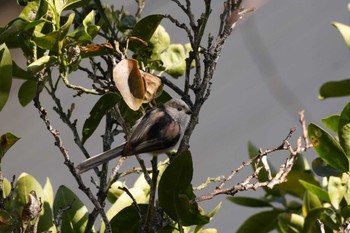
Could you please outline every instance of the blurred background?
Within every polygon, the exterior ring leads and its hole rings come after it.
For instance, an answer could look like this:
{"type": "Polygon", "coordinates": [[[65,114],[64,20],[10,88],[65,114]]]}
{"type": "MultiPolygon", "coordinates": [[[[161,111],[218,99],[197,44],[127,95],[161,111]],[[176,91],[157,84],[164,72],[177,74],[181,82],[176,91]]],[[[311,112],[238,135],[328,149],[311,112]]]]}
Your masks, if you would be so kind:
{"type": "MultiPolygon", "coordinates": [[[[255,7],[256,10],[239,23],[226,43],[213,80],[211,96],[204,106],[200,116],[200,121],[191,139],[191,147],[194,163],[194,186],[199,185],[209,177],[226,176],[248,158],[247,142],[252,141],[255,145],[264,149],[278,146],[293,126],[298,126],[298,111],[305,110],[307,121],[321,124],[321,118],[334,114],[340,113],[348,98],[329,99],[322,101],[318,99],[319,88],[326,81],[350,78],[350,53],[338,31],[330,23],[336,21],[348,24],[350,15],[347,9],[348,0],[313,0],[305,1],[271,0],[245,1],[245,6],[255,7]]],[[[82,197],[82,192],[77,189],[76,184],[63,162],[62,156],[55,146],[53,140],[32,104],[22,108],[18,102],[17,95],[21,82],[15,81],[7,104],[0,114],[1,133],[11,132],[21,138],[3,159],[3,173],[5,177],[19,176],[24,171],[34,176],[43,184],[49,175],[55,190],[63,183],[82,197]]],[[[229,202],[223,195],[201,204],[208,212],[220,202],[224,204],[209,226],[217,229],[221,232],[234,232],[247,217],[260,210],[243,208],[229,202]]],[[[81,152],[76,148],[70,131],[53,113],[50,102],[45,94],[42,97],[43,104],[50,112],[49,116],[54,127],[59,130],[72,160],[77,163],[83,159],[81,152]]],[[[185,16],[172,1],[156,0],[148,0],[143,15],[170,13],[181,21],[187,22],[185,16]]],[[[94,97],[73,98],[74,92],[65,89],[60,93],[67,108],[72,101],[76,103],[75,117],[85,119],[96,100],[94,97]]],[[[18,15],[22,8],[13,1],[0,0],[0,27],[6,26],[7,22],[18,15]]],[[[223,8],[223,0],[212,1],[213,9],[207,32],[216,35],[219,23],[219,15],[223,8]]],[[[187,43],[185,34],[163,19],[162,23],[170,34],[173,43],[187,43]]],[[[91,155],[102,151],[101,137],[104,128],[101,126],[95,137],[88,140],[86,145],[91,155]]],[[[109,1],[117,6],[124,5],[131,13],[135,12],[134,1],[109,1]]],[[[231,185],[235,185],[251,173],[249,168],[241,174],[235,177],[231,185]]],[[[26,64],[19,51],[11,51],[13,57],[22,67],[26,64]]],[[[193,1],[193,10],[198,15],[203,9],[203,1],[193,1]]],[[[288,153],[277,153],[270,158],[279,162],[284,161],[288,153]]],[[[316,155],[311,149],[304,155],[310,163],[316,155]]],[[[260,196],[260,192],[248,191],[237,195],[260,196]]],[[[205,192],[211,191],[215,186],[210,186],[205,192]]],[[[88,183],[90,173],[84,177],[88,183]]],[[[299,128],[296,135],[302,134],[299,128]]]]}

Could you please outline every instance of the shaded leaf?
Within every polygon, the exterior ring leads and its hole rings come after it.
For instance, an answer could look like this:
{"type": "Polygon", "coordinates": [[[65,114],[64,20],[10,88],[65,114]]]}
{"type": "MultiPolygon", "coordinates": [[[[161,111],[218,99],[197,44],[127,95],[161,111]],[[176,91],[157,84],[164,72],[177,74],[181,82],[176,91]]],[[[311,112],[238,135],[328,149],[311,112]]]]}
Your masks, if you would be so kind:
{"type": "Polygon", "coordinates": [[[311,123],[308,127],[308,132],[310,140],[314,148],[318,154],[322,159],[324,161],[331,166],[339,170],[344,171],[349,171],[349,162],[343,150],[339,144],[334,138],[321,128],[315,124],[311,123]]]}
{"type": "MultiPolygon", "coordinates": [[[[138,22],[136,24],[131,34],[132,37],[136,37],[147,43],[148,43],[164,16],[159,14],[155,14],[157,15],[150,15],[143,18],[138,22]]],[[[129,42],[129,49],[135,52],[140,49],[146,46],[145,44],[137,40],[133,40],[129,42]]]]}
{"type": "Polygon", "coordinates": [[[141,209],[141,213],[139,213],[134,205],[129,206],[123,209],[115,216],[111,219],[110,223],[112,228],[112,232],[134,233],[139,233],[142,226],[142,221],[140,218],[140,214],[145,215],[147,211],[148,205],[146,204],[140,204],[137,206],[141,209]]]}
{"type": "Polygon", "coordinates": [[[25,106],[32,101],[36,94],[37,85],[35,81],[27,80],[29,81],[24,82],[21,86],[18,93],[18,98],[20,103],[23,107],[25,106]]]}
{"type": "Polygon", "coordinates": [[[61,228],[62,232],[84,232],[88,219],[88,210],[80,200],[78,196],[73,193],[70,189],[63,185],[58,188],[53,205],[53,210],[56,218],[59,208],[65,208],[70,206],[71,208],[63,212],[62,217],[62,223],[61,228]]]}
{"type": "Polygon", "coordinates": [[[312,168],[316,175],[323,177],[334,176],[338,175],[342,173],[343,172],[332,167],[323,161],[320,157],[316,158],[312,161],[312,168]]]}
{"type": "MultiPolygon", "coordinates": [[[[44,34],[40,32],[36,31],[34,31],[33,34],[33,39],[37,45],[39,47],[45,50],[52,50],[57,51],[57,45],[56,45],[59,38],[60,32],[58,31],[54,31],[47,33],[49,34],[44,34]]],[[[48,56],[47,54],[46,56],[48,56]]]]}
{"type": "Polygon", "coordinates": [[[190,151],[186,151],[181,154],[177,156],[175,160],[167,167],[162,176],[159,183],[158,193],[159,199],[160,204],[164,210],[170,217],[176,221],[181,221],[184,226],[197,225],[203,225],[209,222],[209,217],[201,214],[197,203],[192,201],[196,198],[195,197],[191,184],[193,173],[193,167],[191,155],[190,151]]]}
{"type": "Polygon", "coordinates": [[[338,132],[339,142],[344,151],[347,156],[348,160],[350,157],[350,103],[347,103],[341,113],[338,124],[338,132]]]}
{"type": "Polygon", "coordinates": [[[0,140],[0,164],[1,162],[1,161],[6,152],[17,142],[20,138],[19,138],[11,133],[8,132],[8,133],[1,135],[0,140]]]}
{"type": "Polygon", "coordinates": [[[159,94],[159,88],[162,87],[162,83],[160,79],[156,76],[146,72],[142,72],[142,76],[144,79],[146,90],[143,103],[144,102],[146,102],[147,103],[156,98],[159,94]]]}
{"type": "Polygon", "coordinates": [[[257,233],[255,232],[263,233],[267,233],[277,228],[278,223],[277,218],[278,216],[281,212],[281,210],[275,209],[276,210],[266,211],[260,212],[251,216],[247,219],[245,221],[239,228],[236,232],[237,233],[257,233]]]}
{"type": "Polygon", "coordinates": [[[317,222],[319,218],[320,220],[321,213],[326,211],[330,211],[330,209],[326,208],[316,208],[312,210],[311,210],[307,216],[306,216],[304,225],[303,232],[308,233],[313,233],[322,232],[320,228],[320,226],[317,222]]]}
{"type": "Polygon", "coordinates": [[[330,81],[323,84],[320,89],[320,94],[319,98],[322,99],[333,97],[337,97],[348,96],[350,95],[350,79],[345,79],[347,80],[335,81],[330,81]]]}
{"type": "Polygon", "coordinates": [[[318,196],[311,192],[306,190],[304,194],[302,206],[302,213],[304,217],[308,215],[309,212],[314,209],[317,208],[323,207],[322,204],[322,203],[318,197],[318,196]]]}
{"type": "Polygon", "coordinates": [[[20,67],[13,61],[12,64],[12,69],[13,67],[12,72],[13,78],[16,78],[26,80],[32,80],[33,76],[31,75],[25,70],[20,67]]]}
{"type": "Polygon", "coordinates": [[[140,71],[138,65],[137,61],[133,59],[124,59],[115,66],[113,70],[113,79],[117,87],[125,102],[132,110],[137,111],[140,107],[142,105],[145,94],[145,84],[140,71]]]}
{"type": "Polygon", "coordinates": [[[28,22],[22,19],[18,18],[16,18],[7,24],[5,28],[0,31],[0,44],[5,43],[9,48],[13,48],[18,47],[17,36],[19,34],[23,31],[28,22]]]}
{"type": "Polygon", "coordinates": [[[91,136],[98,126],[101,120],[107,112],[111,109],[121,100],[120,96],[116,93],[108,93],[104,95],[96,102],[96,103],[90,112],[90,116],[88,117],[84,123],[82,131],[82,143],[85,143],[87,139],[91,136]]]}
{"type": "Polygon", "coordinates": [[[6,45],[7,44],[1,44],[0,47],[0,98],[0,111],[2,110],[6,103],[8,99],[12,83],[12,58],[9,50],[6,45]]]}
{"type": "Polygon", "coordinates": [[[267,201],[263,199],[252,198],[248,197],[228,197],[228,199],[236,204],[249,207],[272,207],[272,205],[267,201]]]}
{"type": "Polygon", "coordinates": [[[0,209],[0,232],[5,233],[12,233],[15,226],[16,221],[15,221],[9,213],[5,210],[0,209]]]}
{"type": "Polygon", "coordinates": [[[337,22],[333,22],[332,25],[336,27],[339,31],[348,47],[350,48],[350,26],[337,22]]]}

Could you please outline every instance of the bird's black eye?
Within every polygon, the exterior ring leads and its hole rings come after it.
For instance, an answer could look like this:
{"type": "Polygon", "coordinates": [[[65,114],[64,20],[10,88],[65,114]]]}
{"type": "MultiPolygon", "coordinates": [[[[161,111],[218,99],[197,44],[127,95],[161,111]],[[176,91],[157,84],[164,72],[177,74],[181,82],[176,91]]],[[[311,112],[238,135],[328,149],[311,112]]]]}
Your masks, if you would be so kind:
{"type": "Polygon", "coordinates": [[[178,111],[182,111],[182,108],[180,107],[177,108],[178,111]]]}

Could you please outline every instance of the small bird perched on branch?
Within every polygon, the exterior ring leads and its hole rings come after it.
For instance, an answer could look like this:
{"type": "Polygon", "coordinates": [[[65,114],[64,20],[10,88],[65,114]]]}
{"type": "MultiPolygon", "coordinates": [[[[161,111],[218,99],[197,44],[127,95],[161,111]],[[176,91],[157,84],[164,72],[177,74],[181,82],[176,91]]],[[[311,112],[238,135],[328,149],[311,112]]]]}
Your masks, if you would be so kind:
{"type": "Polygon", "coordinates": [[[191,110],[187,104],[183,101],[178,99],[174,99],[167,102],[161,107],[149,109],[142,118],[138,121],[131,134],[130,139],[123,144],[85,160],[76,167],[78,173],[82,173],[87,171],[106,162],[119,156],[129,156],[144,153],[149,153],[153,155],[157,155],[172,150],[179,142],[183,135],[190,118],[191,110]]]}

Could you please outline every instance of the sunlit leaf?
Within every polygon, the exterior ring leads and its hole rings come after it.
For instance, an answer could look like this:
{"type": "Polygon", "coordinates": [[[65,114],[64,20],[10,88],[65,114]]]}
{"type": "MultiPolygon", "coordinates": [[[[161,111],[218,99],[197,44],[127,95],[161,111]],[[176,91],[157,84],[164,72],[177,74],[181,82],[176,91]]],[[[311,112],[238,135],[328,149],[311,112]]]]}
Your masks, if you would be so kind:
{"type": "Polygon", "coordinates": [[[350,48],[350,26],[337,22],[333,22],[332,25],[336,27],[339,31],[348,47],[350,48]]]}
{"type": "Polygon", "coordinates": [[[149,45],[152,49],[151,61],[152,60],[159,60],[160,58],[160,54],[167,49],[170,45],[170,37],[168,33],[166,32],[165,28],[161,25],[159,25],[149,41],[149,45]]]}
{"type": "Polygon", "coordinates": [[[12,58],[9,50],[6,45],[7,44],[1,44],[0,47],[0,98],[0,111],[2,110],[6,103],[8,99],[12,83],[12,58]]]}
{"type": "Polygon", "coordinates": [[[186,63],[185,59],[187,58],[186,51],[183,45],[181,44],[171,44],[166,51],[160,55],[160,58],[167,73],[175,78],[177,78],[185,73],[186,69],[186,63]]]}
{"type": "Polygon", "coordinates": [[[108,93],[104,95],[96,102],[96,103],[90,112],[90,116],[88,117],[84,123],[82,131],[82,143],[85,143],[87,139],[91,136],[98,126],[101,120],[109,110],[113,108],[117,103],[121,101],[121,99],[119,95],[115,93],[108,93]]]}
{"type": "Polygon", "coordinates": [[[345,153],[345,156],[346,154],[349,160],[350,156],[350,103],[347,103],[341,113],[338,124],[338,130],[339,142],[345,153]]]}
{"type": "Polygon", "coordinates": [[[55,56],[44,55],[35,61],[28,65],[27,69],[29,73],[34,74],[35,74],[43,69],[47,66],[57,61],[57,57],[55,56]]]}
{"type": "Polygon", "coordinates": [[[315,185],[316,184],[309,183],[303,180],[298,181],[310,192],[314,193],[318,197],[322,200],[326,202],[330,202],[329,196],[327,191],[326,191],[319,186],[315,185]]]}
{"type": "Polygon", "coordinates": [[[49,178],[47,176],[46,181],[46,182],[43,188],[44,194],[45,192],[46,199],[49,204],[51,208],[53,208],[54,194],[52,185],[49,178]]]}
{"type": "Polygon", "coordinates": [[[65,186],[62,185],[58,188],[53,205],[53,210],[56,218],[59,209],[70,207],[72,207],[62,213],[62,223],[61,228],[62,232],[84,232],[88,219],[88,210],[80,200],[78,196],[76,195],[69,189],[65,186]]]}
{"type": "Polygon", "coordinates": [[[278,224],[282,232],[287,232],[291,233],[293,232],[297,233],[302,232],[303,227],[304,223],[304,219],[302,216],[292,213],[282,213],[278,215],[278,224]]]}
{"type": "Polygon", "coordinates": [[[140,71],[138,65],[137,61],[133,59],[124,59],[115,66],[113,70],[113,79],[117,87],[125,102],[132,110],[137,111],[142,104],[145,96],[145,84],[140,71]]]}
{"type": "Polygon", "coordinates": [[[338,131],[338,124],[340,116],[341,115],[332,115],[322,119],[322,123],[328,128],[334,132],[337,133],[338,131]]]}
{"type": "Polygon", "coordinates": [[[22,213],[23,208],[25,204],[29,201],[28,196],[29,193],[34,190],[38,199],[40,198],[42,203],[42,210],[40,216],[38,228],[38,232],[50,230],[54,230],[52,219],[53,219],[52,213],[52,209],[47,201],[46,196],[41,186],[37,180],[32,176],[26,173],[22,173],[18,179],[15,186],[14,192],[14,196],[12,204],[12,207],[17,209],[19,213],[22,213]]]}
{"type": "Polygon", "coordinates": [[[0,164],[1,162],[1,161],[6,152],[17,142],[20,138],[19,138],[11,133],[7,133],[2,135],[1,134],[0,141],[0,164]]]}
{"type": "Polygon", "coordinates": [[[330,178],[329,176],[328,187],[328,192],[330,200],[330,203],[335,207],[333,208],[339,209],[340,204],[344,197],[347,191],[347,187],[343,184],[342,185],[342,181],[340,177],[331,176],[330,178]]]}
{"type": "Polygon", "coordinates": [[[343,150],[339,144],[334,138],[321,128],[315,124],[311,123],[308,127],[308,134],[311,142],[314,148],[323,161],[327,162],[331,166],[339,170],[344,171],[349,171],[349,162],[343,150]]]}
{"type": "Polygon", "coordinates": [[[350,79],[345,79],[347,80],[335,81],[330,81],[323,84],[320,89],[319,98],[322,99],[333,97],[337,97],[348,96],[350,95],[350,79]]]}
{"type": "Polygon", "coordinates": [[[321,201],[317,195],[307,190],[306,190],[304,194],[302,206],[302,213],[304,217],[306,217],[310,211],[316,208],[318,208],[323,207],[321,201]]]}

